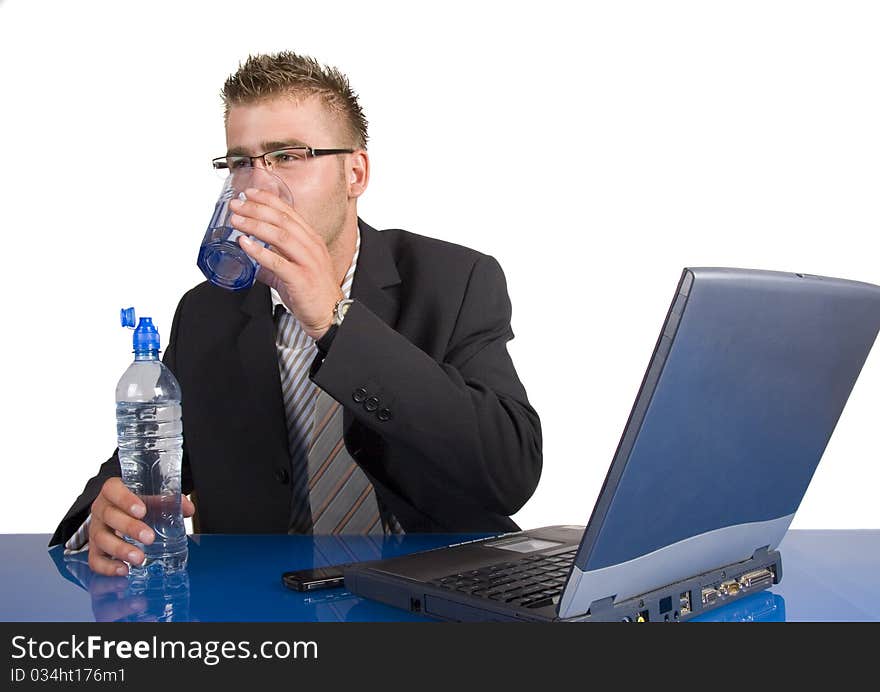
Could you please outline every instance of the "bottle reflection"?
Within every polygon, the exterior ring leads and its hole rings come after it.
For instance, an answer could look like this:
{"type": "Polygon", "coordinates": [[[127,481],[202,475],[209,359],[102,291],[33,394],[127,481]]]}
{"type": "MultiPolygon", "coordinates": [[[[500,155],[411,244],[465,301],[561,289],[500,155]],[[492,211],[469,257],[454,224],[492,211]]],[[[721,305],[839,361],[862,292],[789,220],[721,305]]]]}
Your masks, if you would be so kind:
{"type": "Polygon", "coordinates": [[[58,547],[50,550],[50,555],[60,574],[89,593],[92,611],[97,622],[180,622],[190,620],[190,576],[187,569],[165,574],[150,574],[146,578],[106,576],[92,572],[88,565],[88,551],[66,554],[58,547]]]}
{"type": "Polygon", "coordinates": [[[190,590],[189,575],[185,569],[171,573],[153,575],[140,579],[121,577],[108,577],[101,575],[93,575],[89,582],[88,589],[92,602],[92,609],[97,622],[184,622],[190,620],[190,590]]]}

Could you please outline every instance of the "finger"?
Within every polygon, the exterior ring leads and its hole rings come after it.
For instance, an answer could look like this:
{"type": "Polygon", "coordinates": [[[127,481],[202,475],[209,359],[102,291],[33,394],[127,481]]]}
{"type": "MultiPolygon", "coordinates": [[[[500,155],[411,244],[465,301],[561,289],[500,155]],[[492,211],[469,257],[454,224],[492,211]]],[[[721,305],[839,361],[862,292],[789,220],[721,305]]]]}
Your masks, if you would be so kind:
{"type": "Polygon", "coordinates": [[[253,236],[271,246],[274,251],[290,261],[302,264],[306,263],[312,255],[312,249],[308,247],[302,236],[295,227],[291,228],[291,221],[287,219],[284,226],[279,226],[269,222],[235,214],[229,217],[233,227],[248,235],[253,236]]]}
{"type": "Polygon", "coordinates": [[[103,497],[108,502],[122,509],[128,513],[138,518],[143,517],[146,513],[146,508],[142,500],[125,486],[121,478],[116,477],[110,479],[104,483],[99,497],[103,497]]]}
{"type": "Polygon", "coordinates": [[[259,268],[256,275],[256,280],[276,289],[280,293],[279,287],[281,283],[275,274],[262,265],[258,265],[259,268]]]}
{"type": "Polygon", "coordinates": [[[293,206],[287,203],[276,194],[270,191],[252,187],[245,190],[245,196],[248,200],[260,203],[270,207],[304,224],[304,220],[299,213],[295,210],[293,206]]]}
{"type": "Polygon", "coordinates": [[[126,561],[135,565],[140,565],[144,559],[144,554],[140,549],[117,537],[111,531],[99,531],[90,537],[90,552],[93,546],[97,548],[103,556],[115,558],[121,561],[126,561]]]}
{"type": "Polygon", "coordinates": [[[154,539],[154,534],[148,525],[143,522],[133,518],[118,508],[111,505],[107,505],[99,517],[109,530],[115,530],[122,533],[124,536],[128,536],[148,545],[152,543],[154,539]]]}
{"type": "Polygon", "coordinates": [[[91,570],[96,573],[108,576],[116,575],[121,576],[128,574],[128,566],[120,561],[111,558],[103,554],[96,544],[90,543],[88,564],[91,570]]]}
{"type": "Polygon", "coordinates": [[[230,202],[230,207],[236,215],[263,221],[274,225],[280,227],[292,222],[293,218],[282,209],[276,207],[263,201],[258,201],[249,197],[245,201],[238,199],[232,199],[230,202]]]}
{"type": "Polygon", "coordinates": [[[182,512],[184,517],[190,517],[194,515],[195,511],[195,506],[193,502],[184,494],[181,499],[182,503],[182,512]]]}
{"type": "Polygon", "coordinates": [[[278,278],[284,280],[292,268],[293,264],[276,252],[264,247],[243,235],[238,238],[239,246],[252,258],[259,264],[278,278]]]}
{"type": "Polygon", "coordinates": [[[248,199],[265,205],[272,208],[293,220],[302,227],[303,231],[315,240],[323,243],[321,236],[315,231],[311,227],[306,221],[304,217],[292,206],[288,204],[277,195],[268,191],[255,188],[249,188],[245,190],[245,194],[248,199]]]}

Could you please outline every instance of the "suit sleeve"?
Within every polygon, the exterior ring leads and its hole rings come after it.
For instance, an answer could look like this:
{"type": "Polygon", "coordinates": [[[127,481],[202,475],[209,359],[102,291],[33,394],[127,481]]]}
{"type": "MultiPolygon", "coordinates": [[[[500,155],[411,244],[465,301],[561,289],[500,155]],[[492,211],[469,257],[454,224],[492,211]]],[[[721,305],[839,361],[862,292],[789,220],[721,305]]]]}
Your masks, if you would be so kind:
{"type": "MultiPolygon", "coordinates": [[[[84,523],[90,515],[91,505],[97,497],[103,485],[109,478],[122,476],[117,448],[109,459],[100,466],[97,474],[88,480],[85,487],[59,524],[49,543],[49,547],[61,543],[65,543],[84,523]]],[[[178,304],[173,321],[168,343],[162,362],[174,373],[177,366],[175,348],[180,319],[186,297],[185,295],[178,304]]],[[[192,490],[192,481],[188,461],[184,450],[182,466],[182,494],[189,494],[192,490]]]]}
{"type": "Polygon", "coordinates": [[[411,463],[397,460],[395,467],[382,468],[382,476],[419,509],[435,516],[443,516],[445,499],[462,496],[496,514],[509,515],[519,510],[536,489],[542,466],[542,441],[539,417],[529,403],[505,344],[514,336],[510,326],[511,306],[502,269],[494,258],[483,255],[474,264],[445,355],[440,363],[395,331],[361,303],[353,303],[322,361],[317,359],[312,370],[312,380],[350,410],[358,421],[378,432],[387,445],[397,445],[402,454],[393,455],[393,459],[407,459],[406,450],[412,450],[411,463]]]}

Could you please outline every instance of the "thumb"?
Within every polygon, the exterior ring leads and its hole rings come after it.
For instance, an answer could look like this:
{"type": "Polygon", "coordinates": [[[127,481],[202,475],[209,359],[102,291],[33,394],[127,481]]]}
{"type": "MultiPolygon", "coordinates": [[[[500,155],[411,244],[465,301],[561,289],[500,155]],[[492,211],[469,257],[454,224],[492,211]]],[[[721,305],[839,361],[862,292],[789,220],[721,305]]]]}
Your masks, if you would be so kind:
{"type": "Polygon", "coordinates": [[[261,264],[256,274],[256,280],[267,285],[271,288],[275,288],[277,292],[280,283],[275,273],[268,269],[261,264]]]}

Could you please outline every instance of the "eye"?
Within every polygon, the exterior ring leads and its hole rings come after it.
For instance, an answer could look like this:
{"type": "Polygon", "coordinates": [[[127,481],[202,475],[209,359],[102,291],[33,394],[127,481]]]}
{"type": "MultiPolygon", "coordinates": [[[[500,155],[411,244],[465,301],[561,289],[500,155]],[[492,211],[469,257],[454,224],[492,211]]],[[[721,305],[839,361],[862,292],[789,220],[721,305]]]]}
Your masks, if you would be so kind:
{"type": "Polygon", "coordinates": [[[227,157],[227,163],[228,167],[232,170],[239,169],[250,167],[251,163],[249,157],[227,157]]]}
{"type": "Polygon", "coordinates": [[[282,165],[280,166],[290,165],[302,160],[305,158],[305,152],[300,150],[292,149],[288,149],[271,153],[267,155],[267,159],[271,162],[272,165],[282,165]]]}

